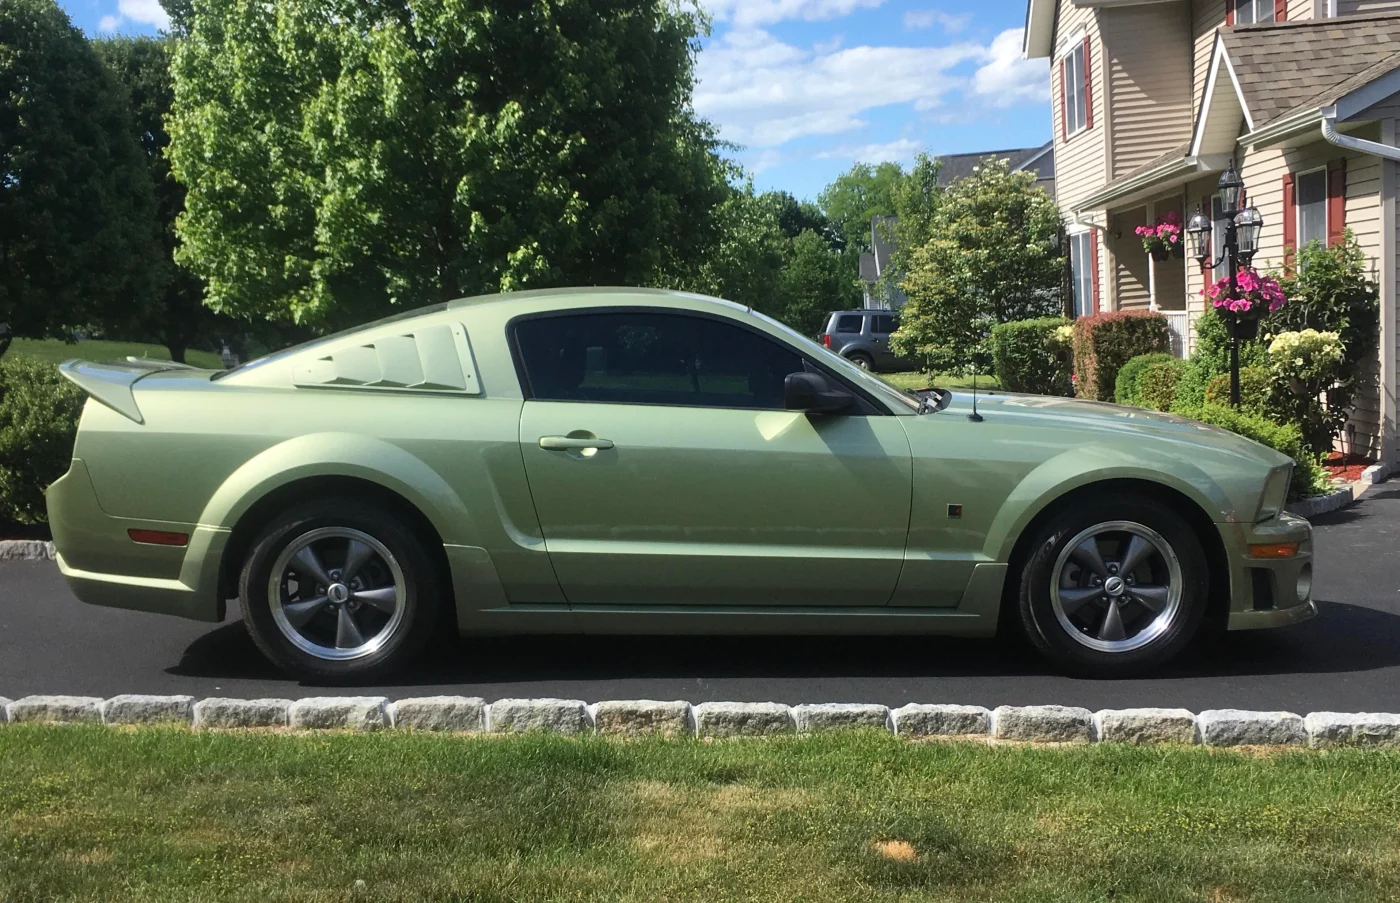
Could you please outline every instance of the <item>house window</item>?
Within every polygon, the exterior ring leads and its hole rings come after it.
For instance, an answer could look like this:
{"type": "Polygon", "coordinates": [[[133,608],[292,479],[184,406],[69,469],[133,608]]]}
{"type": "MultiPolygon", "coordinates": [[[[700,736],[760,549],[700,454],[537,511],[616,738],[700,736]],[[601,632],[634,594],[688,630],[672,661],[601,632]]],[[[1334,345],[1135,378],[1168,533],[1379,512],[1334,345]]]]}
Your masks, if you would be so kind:
{"type": "Polygon", "coordinates": [[[1221,197],[1217,195],[1211,198],[1212,242],[1212,262],[1221,260],[1225,247],[1226,233],[1231,221],[1224,213],[1221,197]]]}
{"type": "Polygon", "coordinates": [[[1092,315],[1096,313],[1093,296],[1093,269],[1094,259],[1092,242],[1094,237],[1091,230],[1067,236],[1070,246],[1074,301],[1074,312],[1076,317],[1092,315]]]}
{"type": "Polygon", "coordinates": [[[1066,135],[1072,135],[1086,128],[1087,123],[1086,60],[1087,43],[1082,41],[1062,60],[1062,75],[1063,115],[1066,135]]]}
{"type": "Polygon", "coordinates": [[[1275,9],[1274,0],[1231,0],[1234,4],[1235,13],[1234,20],[1235,25],[1243,25],[1265,23],[1271,23],[1275,21],[1275,9]]]}
{"type": "Polygon", "coordinates": [[[1327,174],[1324,167],[1310,172],[1299,174],[1296,178],[1296,237],[1298,250],[1307,247],[1310,242],[1316,240],[1326,246],[1328,238],[1327,209],[1327,174]]]}

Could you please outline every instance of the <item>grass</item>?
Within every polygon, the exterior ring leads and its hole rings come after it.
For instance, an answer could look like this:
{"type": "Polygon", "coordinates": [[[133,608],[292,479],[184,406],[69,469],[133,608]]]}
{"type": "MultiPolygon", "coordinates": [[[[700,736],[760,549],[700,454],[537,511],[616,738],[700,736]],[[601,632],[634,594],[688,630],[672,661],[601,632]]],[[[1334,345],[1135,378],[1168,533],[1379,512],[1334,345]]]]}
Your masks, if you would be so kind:
{"type": "MultiPolygon", "coordinates": [[[[112,360],[121,360],[128,356],[170,360],[169,350],[164,345],[134,342],[122,342],[99,340],[87,340],[77,343],[69,343],[59,340],[15,339],[7,353],[31,357],[57,364],[73,358],[82,358],[95,361],[112,360]]],[[[223,366],[218,355],[208,351],[188,350],[185,356],[190,365],[207,369],[223,370],[223,366]]]]}
{"type": "Polygon", "coordinates": [[[915,743],[875,734],[710,743],[689,740],[620,742],[597,738],[292,735],[10,725],[0,729],[0,901],[326,901],[818,901],[1380,901],[1400,897],[1400,753],[1372,751],[1251,753],[1106,745],[1074,749],[915,743]]]}
{"type": "MultiPolygon", "coordinates": [[[[942,388],[970,388],[972,384],[972,377],[956,374],[934,374],[913,371],[897,373],[877,373],[880,378],[899,389],[917,389],[932,385],[942,388]]],[[[999,389],[999,382],[996,377],[990,374],[978,374],[977,385],[979,389],[999,389]]]]}

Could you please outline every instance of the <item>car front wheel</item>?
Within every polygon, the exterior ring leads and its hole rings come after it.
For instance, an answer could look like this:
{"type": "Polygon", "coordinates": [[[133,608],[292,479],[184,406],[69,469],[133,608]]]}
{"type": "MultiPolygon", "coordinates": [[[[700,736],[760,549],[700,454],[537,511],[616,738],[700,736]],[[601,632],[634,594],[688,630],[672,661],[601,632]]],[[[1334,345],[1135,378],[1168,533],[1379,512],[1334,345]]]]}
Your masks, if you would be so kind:
{"type": "Polygon", "coordinates": [[[325,680],[359,681],[382,676],[412,660],[432,634],[438,599],[438,581],[434,567],[414,534],[393,514],[376,506],[345,501],[324,501],[297,506],[267,525],[254,543],[240,575],[240,595],[249,632],[260,650],[278,666],[299,676],[325,680]]]}
{"type": "Polygon", "coordinates": [[[869,371],[873,370],[874,366],[873,359],[868,355],[861,352],[851,353],[848,359],[862,369],[869,371]]]}
{"type": "Polygon", "coordinates": [[[1035,537],[1031,556],[1021,576],[1020,611],[1023,628],[1033,644],[1050,659],[1070,672],[1093,677],[1119,677],[1139,673],[1171,659],[1189,642],[1202,620],[1210,589],[1205,553],[1189,525],[1169,507],[1150,499],[1125,499],[1077,506],[1058,515],[1035,537]]]}

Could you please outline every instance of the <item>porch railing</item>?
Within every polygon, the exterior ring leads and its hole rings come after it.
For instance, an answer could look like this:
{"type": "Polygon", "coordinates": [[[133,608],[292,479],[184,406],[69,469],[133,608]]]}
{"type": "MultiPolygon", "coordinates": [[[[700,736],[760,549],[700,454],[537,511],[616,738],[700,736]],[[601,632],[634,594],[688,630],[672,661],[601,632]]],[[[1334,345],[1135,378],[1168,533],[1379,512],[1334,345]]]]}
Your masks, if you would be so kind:
{"type": "Polygon", "coordinates": [[[1167,320],[1170,335],[1171,351],[1178,358],[1186,358],[1189,342],[1190,328],[1188,311],[1183,310],[1158,310],[1167,320]]]}

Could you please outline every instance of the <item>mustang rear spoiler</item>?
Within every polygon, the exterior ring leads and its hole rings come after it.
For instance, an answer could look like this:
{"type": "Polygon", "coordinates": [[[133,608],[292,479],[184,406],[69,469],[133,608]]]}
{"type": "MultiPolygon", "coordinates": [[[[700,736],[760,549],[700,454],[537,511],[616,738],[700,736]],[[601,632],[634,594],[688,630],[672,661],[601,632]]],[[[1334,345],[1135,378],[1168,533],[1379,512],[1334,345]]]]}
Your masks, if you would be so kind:
{"type": "Polygon", "coordinates": [[[129,357],[123,362],[91,362],[79,359],[69,360],[59,365],[59,372],[91,397],[139,424],[145,423],[137,405],[132,387],[141,378],[155,372],[185,369],[198,369],[180,363],[142,358],[129,357]]]}

